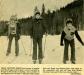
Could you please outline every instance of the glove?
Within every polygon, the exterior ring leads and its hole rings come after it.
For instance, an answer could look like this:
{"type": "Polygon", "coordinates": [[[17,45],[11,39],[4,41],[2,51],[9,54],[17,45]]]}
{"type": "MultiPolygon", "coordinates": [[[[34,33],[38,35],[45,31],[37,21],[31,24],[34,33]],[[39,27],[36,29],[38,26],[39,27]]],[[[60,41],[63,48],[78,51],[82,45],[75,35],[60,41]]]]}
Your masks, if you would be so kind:
{"type": "Polygon", "coordinates": [[[17,35],[16,36],[19,41],[20,38],[20,34],[19,34],[17,35]]]}
{"type": "Polygon", "coordinates": [[[64,46],[64,44],[62,43],[59,45],[64,46]]]}
{"type": "Polygon", "coordinates": [[[82,44],[84,47],[84,42],[82,44]]]}

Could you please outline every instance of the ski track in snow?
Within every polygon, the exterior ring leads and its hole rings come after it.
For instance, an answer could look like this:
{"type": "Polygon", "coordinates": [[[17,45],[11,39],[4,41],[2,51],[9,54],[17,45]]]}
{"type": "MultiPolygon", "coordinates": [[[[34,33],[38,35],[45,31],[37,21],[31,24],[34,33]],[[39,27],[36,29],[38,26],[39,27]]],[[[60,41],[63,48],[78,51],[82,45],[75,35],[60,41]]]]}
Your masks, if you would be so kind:
{"type": "MultiPolygon", "coordinates": [[[[32,43],[31,43],[32,41],[30,37],[31,36],[21,36],[21,39],[19,41],[19,55],[17,58],[15,55],[15,43],[14,38],[12,42],[11,53],[9,56],[6,56],[6,52],[8,44],[8,41],[7,36],[1,36],[0,39],[0,64],[33,64],[32,61],[32,54],[31,56],[32,52],[32,43]]],[[[43,64],[63,64],[63,57],[64,47],[62,46],[60,46],[60,35],[53,35],[55,36],[48,35],[46,39],[46,42],[44,55],[43,64]]],[[[84,57],[83,59],[84,55],[84,48],[77,40],[76,38],[75,40],[76,54],[76,63],[79,64],[84,64],[84,57]]],[[[84,41],[84,31],[79,32],[80,35],[83,41],[84,41]]],[[[45,37],[44,35],[43,42],[43,48],[44,50],[45,37]]],[[[70,47],[69,49],[69,58],[70,56],[70,47]]],[[[67,63],[70,64],[70,62],[67,63]]]]}

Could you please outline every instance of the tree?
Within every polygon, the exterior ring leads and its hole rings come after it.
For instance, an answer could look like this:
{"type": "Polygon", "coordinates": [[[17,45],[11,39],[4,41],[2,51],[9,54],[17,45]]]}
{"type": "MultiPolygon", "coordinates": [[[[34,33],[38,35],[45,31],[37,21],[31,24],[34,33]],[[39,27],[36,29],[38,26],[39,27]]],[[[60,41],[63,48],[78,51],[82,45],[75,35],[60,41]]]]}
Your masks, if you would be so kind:
{"type": "Polygon", "coordinates": [[[82,29],[84,29],[84,0],[83,0],[83,4],[82,13],[82,29]]]}
{"type": "Polygon", "coordinates": [[[42,7],[42,11],[41,16],[44,17],[45,15],[45,5],[43,3],[42,7]]]}
{"type": "Polygon", "coordinates": [[[34,10],[34,14],[39,11],[37,5],[34,10]]]}

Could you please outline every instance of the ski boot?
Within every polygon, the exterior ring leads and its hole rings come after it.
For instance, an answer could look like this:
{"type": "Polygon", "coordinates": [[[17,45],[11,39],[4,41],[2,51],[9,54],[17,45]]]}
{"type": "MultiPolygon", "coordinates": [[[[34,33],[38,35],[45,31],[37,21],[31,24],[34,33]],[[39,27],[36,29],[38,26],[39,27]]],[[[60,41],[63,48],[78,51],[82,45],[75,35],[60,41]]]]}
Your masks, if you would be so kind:
{"type": "Polygon", "coordinates": [[[10,52],[8,52],[7,51],[6,56],[9,56],[10,52]]]}
{"type": "Polygon", "coordinates": [[[36,60],[33,60],[33,64],[36,64],[36,60]]]}
{"type": "Polygon", "coordinates": [[[42,59],[39,59],[39,64],[42,64],[42,59]]]}

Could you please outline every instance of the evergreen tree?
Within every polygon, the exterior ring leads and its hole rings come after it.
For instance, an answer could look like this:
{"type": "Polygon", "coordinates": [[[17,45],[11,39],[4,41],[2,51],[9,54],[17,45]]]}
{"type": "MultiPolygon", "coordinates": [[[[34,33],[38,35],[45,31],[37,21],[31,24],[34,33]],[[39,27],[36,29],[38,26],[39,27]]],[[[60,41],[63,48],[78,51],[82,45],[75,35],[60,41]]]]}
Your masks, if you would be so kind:
{"type": "Polygon", "coordinates": [[[42,7],[42,11],[41,16],[44,17],[45,15],[45,5],[43,3],[42,7]]]}
{"type": "Polygon", "coordinates": [[[37,6],[35,6],[34,13],[34,14],[39,11],[37,6]]]}
{"type": "Polygon", "coordinates": [[[84,0],[83,0],[83,4],[82,11],[82,26],[81,26],[83,30],[84,28],[84,0]]]}

